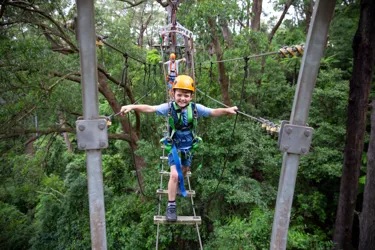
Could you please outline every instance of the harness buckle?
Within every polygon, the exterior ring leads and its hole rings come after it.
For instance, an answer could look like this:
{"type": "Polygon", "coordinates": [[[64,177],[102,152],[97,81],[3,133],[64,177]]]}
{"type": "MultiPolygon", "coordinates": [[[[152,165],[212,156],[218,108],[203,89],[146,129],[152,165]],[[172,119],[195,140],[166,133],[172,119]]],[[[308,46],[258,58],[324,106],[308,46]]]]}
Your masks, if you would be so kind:
{"type": "Polygon", "coordinates": [[[165,150],[169,153],[170,153],[172,149],[173,143],[172,139],[169,137],[165,137],[161,139],[160,142],[160,143],[165,145],[165,150]]]}
{"type": "Polygon", "coordinates": [[[192,142],[192,150],[196,150],[198,149],[200,144],[203,142],[202,138],[197,136],[197,137],[194,138],[192,142]]]}

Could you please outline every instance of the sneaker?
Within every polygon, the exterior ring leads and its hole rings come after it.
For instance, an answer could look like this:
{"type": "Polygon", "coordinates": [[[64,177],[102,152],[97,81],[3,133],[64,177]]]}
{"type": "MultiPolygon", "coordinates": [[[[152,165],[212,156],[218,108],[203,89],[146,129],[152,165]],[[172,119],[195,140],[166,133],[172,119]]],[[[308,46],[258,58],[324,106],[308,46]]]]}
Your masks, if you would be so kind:
{"type": "Polygon", "coordinates": [[[172,222],[177,221],[176,206],[174,205],[169,205],[168,207],[167,205],[166,216],[167,221],[168,221],[172,222]]]}

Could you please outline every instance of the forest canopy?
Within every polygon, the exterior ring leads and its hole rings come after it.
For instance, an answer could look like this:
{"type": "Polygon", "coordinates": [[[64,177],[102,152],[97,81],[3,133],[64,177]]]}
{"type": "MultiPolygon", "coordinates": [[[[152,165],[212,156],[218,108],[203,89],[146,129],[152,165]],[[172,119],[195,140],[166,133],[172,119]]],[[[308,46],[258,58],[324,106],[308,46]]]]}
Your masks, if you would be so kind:
{"type": "MultiPolygon", "coordinates": [[[[214,108],[239,105],[242,112],[258,119],[242,115],[198,120],[197,131],[204,143],[194,154],[190,183],[195,192],[195,210],[202,219],[200,234],[204,249],[269,249],[283,155],[278,146],[276,133],[266,132],[260,121],[266,120],[278,125],[290,118],[302,57],[301,53],[283,55],[279,50],[305,46],[314,5],[312,0],[271,0],[273,11],[265,18],[264,0],[242,1],[185,0],[180,2],[176,13],[177,22],[194,34],[194,60],[180,66],[180,72],[191,74],[193,65],[197,86],[202,92],[197,91],[193,101],[214,108]]],[[[2,249],[89,249],[91,245],[88,191],[85,151],[78,149],[75,123],[83,114],[79,46],[74,25],[77,14],[76,4],[69,0],[29,1],[2,0],[0,4],[0,121],[1,125],[0,140],[0,244],[2,249]]],[[[375,140],[373,112],[375,103],[373,72],[375,52],[375,39],[371,32],[375,34],[374,19],[368,13],[375,9],[371,1],[341,1],[336,1],[335,13],[332,18],[324,56],[321,61],[307,122],[314,130],[310,152],[300,160],[289,227],[287,249],[332,249],[334,245],[347,249],[366,249],[365,226],[360,224],[362,209],[372,209],[371,197],[365,195],[366,178],[372,180],[375,148],[370,142],[375,140]],[[345,195],[339,186],[343,176],[352,172],[356,179],[351,186],[347,186],[354,204],[347,210],[351,215],[341,223],[337,215],[343,216],[345,195]],[[340,238],[338,227],[350,227],[350,238],[340,238]],[[363,79],[362,92],[354,96],[356,79],[363,79]],[[351,124],[362,131],[351,130],[348,124],[353,119],[361,122],[351,124]],[[360,62],[367,62],[367,66],[359,67],[360,62]],[[350,141],[351,135],[360,141],[350,141]],[[357,102],[360,112],[353,107],[357,102]]],[[[99,102],[99,115],[108,117],[119,112],[122,105],[133,103],[156,105],[166,102],[165,73],[160,63],[169,60],[169,50],[160,50],[160,30],[168,21],[166,6],[173,1],[131,0],[96,0],[95,5],[95,21],[99,102]]],[[[102,153],[106,228],[108,249],[150,249],[156,246],[156,228],[152,219],[158,212],[156,191],[160,184],[159,171],[168,165],[160,160],[163,150],[159,147],[166,121],[157,115],[131,112],[129,116],[113,116],[108,130],[109,146],[102,153]]],[[[195,226],[160,225],[159,249],[200,249],[195,226]]],[[[180,59],[188,55],[183,36],[177,36],[176,57],[180,59]]],[[[179,214],[192,215],[190,198],[179,198],[179,214]]]]}

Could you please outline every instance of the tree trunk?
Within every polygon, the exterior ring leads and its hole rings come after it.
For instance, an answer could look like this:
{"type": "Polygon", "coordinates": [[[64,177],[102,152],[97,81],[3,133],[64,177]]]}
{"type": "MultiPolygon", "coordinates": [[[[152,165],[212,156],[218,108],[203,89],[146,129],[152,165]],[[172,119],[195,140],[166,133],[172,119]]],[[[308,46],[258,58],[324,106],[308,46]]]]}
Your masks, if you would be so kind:
{"type": "Polygon", "coordinates": [[[292,0],[288,0],[284,5],[283,11],[278,21],[274,27],[272,28],[271,32],[268,37],[269,44],[270,43],[271,43],[276,32],[284,19],[286,14],[290,7],[293,1],[292,0]]]}
{"type": "MultiPolygon", "coordinates": [[[[70,140],[69,142],[68,133],[64,132],[63,131],[62,135],[64,139],[64,140],[69,152],[72,153],[73,153],[73,149],[70,140]]],[[[61,111],[59,111],[59,123],[62,129],[66,128],[66,123],[63,112],[61,111]]]]}
{"type": "MultiPolygon", "coordinates": [[[[280,26],[286,14],[292,3],[292,0],[289,0],[285,3],[283,11],[278,21],[271,31],[271,32],[268,37],[268,42],[270,45],[276,32],[280,26]]],[[[266,58],[262,56],[261,67],[262,65],[260,73],[262,76],[264,72],[264,66],[266,58]]],[[[262,79],[258,79],[257,81],[256,79],[257,86],[260,87],[261,85],[262,79]]]]}
{"type": "MultiPolygon", "coordinates": [[[[98,71],[99,91],[106,99],[114,112],[116,113],[120,112],[121,106],[117,100],[114,94],[110,88],[105,75],[100,71],[98,71]]],[[[139,136],[137,134],[137,129],[133,129],[130,127],[130,123],[125,115],[124,117],[120,118],[120,122],[125,133],[130,134],[131,140],[128,145],[131,146],[134,151],[138,149],[137,141],[139,140],[139,136]]],[[[141,187],[143,189],[143,177],[140,170],[146,166],[146,165],[142,157],[134,155],[135,159],[135,164],[136,170],[138,174],[141,187]]],[[[136,124],[138,124],[137,127],[139,127],[139,114],[136,119],[137,119],[136,124]]],[[[129,99],[133,99],[132,97],[129,99]]]]}
{"type": "MultiPolygon", "coordinates": [[[[375,245],[375,191],[375,99],[371,103],[372,108],[371,117],[371,132],[367,157],[367,168],[366,181],[364,193],[363,208],[360,217],[360,235],[359,250],[364,250],[373,248],[375,245]]],[[[375,1],[362,1],[361,6],[361,11],[360,28],[362,23],[364,27],[360,31],[364,33],[365,43],[369,43],[364,46],[364,61],[366,72],[366,79],[371,85],[371,77],[374,71],[375,57],[375,1]]]]}
{"type": "Polygon", "coordinates": [[[31,140],[30,142],[26,144],[25,150],[25,154],[29,155],[30,156],[34,156],[35,152],[34,145],[34,141],[36,140],[31,140]]]}
{"type": "Polygon", "coordinates": [[[250,1],[247,1],[247,5],[246,12],[247,13],[246,18],[246,28],[250,27],[250,18],[251,14],[250,9],[250,1]]]}
{"type": "Polygon", "coordinates": [[[308,34],[309,27],[311,20],[312,14],[313,12],[314,2],[315,1],[311,0],[304,4],[303,8],[305,16],[305,23],[306,25],[305,30],[305,34],[308,34]]]}
{"type": "MultiPolygon", "coordinates": [[[[176,29],[175,27],[177,24],[177,9],[179,5],[179,1],[174,2],[170,1],[168,1],[169,3],[171,13],[169,14],[167,14],[171,16],[171,24],[173,25],[172,29],[176,29]]],[[[175,32],[171,32],[170,35],[171,40],[170,49],[170,53],[175,53],[176,51],[176,49],[177,37],[175,32]]],[[[169,12],[169,8],[167,8],[168,10],[169,12]]]]}
{"type": "MultiPolygon", "coordinates": [[[[184,36],[185,51],[184,56],[186,60],[186,64],[185,73],[186,75],[190,75],[192,67],[192,49],[191,51],[192,46],[192,42],[188,37],[184,36]]],[[[195,78],[192,75],[193,79],[195,78]]]]}
{"type": "Polygon", "coordinates": [[[371,247],[375,246],[375,192],[372,190],[375,190],[375,98],[372,102],[371,125],[371,133],[368,152],[367,155],[367,168],[365,190],[364,189],[363,207],[362,212],[360,216],[360,235],[359,250],[364,250],[371,249],[371,247]]]}
{"type": "Polygon", "coordinates": [[[152,12],[148,17],[145,23],[142,22],[141,25],[139,33],[138,42],[138,47],[142,47],[143,46],[144,32],[145,32],[150,21],[152,16],[152,12]]]}
{"type": "Polygon", "coordinates": [[[264,0],[254,0],[252,6],[252,11],[251,26],[251,30],[255,31],[259,31],[260,29],[260,24],[262,9],[262,1],[264,0]]]}
{"type": "MultiPolygon", "coordinates": [[[[350,83],[348,113],[346,139],[344,154],[344,160],[342,172],[339,200],[336,218],[335,233],[333,239],[335,245],[335,249],[352,249],[352,232],[353,218],[356,201],[358,186],[358,181],[364,144],[364,137],[366,126],[366,113],[368,108],[369,96],[373,71],[375,60],[375,3],[371,0],[363,0],[361,3],[361,11],[358,29],[353,39],[352,47],[354,52],[352,77],[350,83]]],[[[366,249],[373,249],[373,244],[371,247],[366,249]]]]}
{"type": "MultiPolygon", "coordinates": [[[[231,102],[229,94],[229,81],[227,76],[226,75],[225,66],[224,62],[218,62],[219,81],[221,89],[222,97],[223,101],[227,106],[231,106],[231,102]]],[[[208,23],[211,30],[211,37],[214,47],[216,56],[218,61],[224,60],[223,59],[223,55],[218,34],[216,27],[216,22],[212,17],[208,18],[208,23]]]]}
{"type": "Polygon", "coordinates": [[[224,39],[230,48],[232,48],[233,43],[232,41],[232,37],[230,29],[229,29],[227,20],[225,18],[221,18],[220,21],[221,28],[224,39]]]}

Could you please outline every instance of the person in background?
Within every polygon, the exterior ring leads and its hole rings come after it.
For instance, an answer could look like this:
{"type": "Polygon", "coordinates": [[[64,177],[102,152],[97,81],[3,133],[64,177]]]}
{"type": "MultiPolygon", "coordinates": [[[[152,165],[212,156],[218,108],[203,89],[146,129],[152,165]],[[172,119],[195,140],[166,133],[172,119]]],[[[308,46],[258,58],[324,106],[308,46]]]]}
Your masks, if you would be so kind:
{"type": "Polygon", "coordinates": [[[175,79],[178,75],[178,70],[180,61],[181,62],[186,62],[186,59],[184,58],[177,60],[176,59],[176,55],[173,53],[171,53],[170,56],[170,60],[163,64],[168,66],[168,74],[166,78],[166,79],[168,82],[168,89],[172,98],[173,94],[171,92],[173,83],[175,79]]]}

